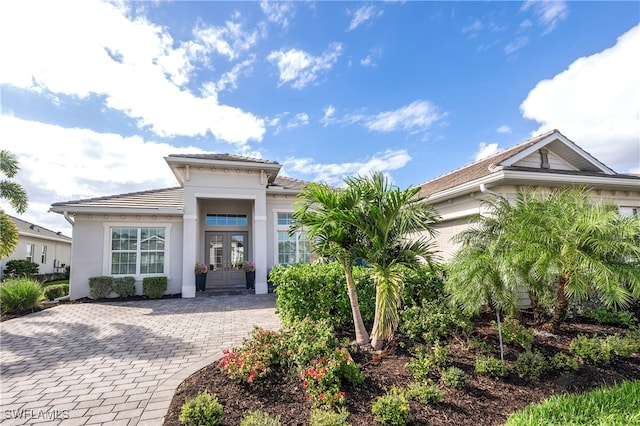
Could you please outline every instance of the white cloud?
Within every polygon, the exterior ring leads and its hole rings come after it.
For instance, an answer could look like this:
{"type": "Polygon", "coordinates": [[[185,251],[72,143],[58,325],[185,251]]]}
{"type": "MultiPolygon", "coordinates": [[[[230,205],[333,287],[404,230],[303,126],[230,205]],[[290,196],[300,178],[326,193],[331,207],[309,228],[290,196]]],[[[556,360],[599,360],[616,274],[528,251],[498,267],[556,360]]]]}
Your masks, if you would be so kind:
{"type": "Polygon", "coordinates": [[[314,56],[302,50],[296,49],[291,49],[287,51],[282,50],[271,52],[268,56],[268,60],[275,64],[279,70],[279,86],[290,82],[293,88],[300,89],[317,80],[318,76],[322,73],[328,72],[334,66],[342,52],[342,44],[333,42],[321,56],[314,56]]]}
{"type": "Polygon", "coordinates": [[[435,104],[427,100],[419,100],[393,111],[382,112],[376,115],[363,118],[365,127],[372,131],[383,132],[402,131],[406,131],[410,133],[417,133],[424,132],[430,128],[432,124],[444,117],[435,104]]]}
{"type": "Polygon", "coordinates": [[[489,144],[482,142],[479,145],[478,150],[474,156],[474,161],[478,161],[485,158],[490,156],[496,153],[500,150],[497,143],[493,143],[489,144]]]}
{"type": "Polygon", "coordinates": [[[533,133],[538,133],[555,128],[609,166],[620,172],[637,169],[640,162],[640,144],[639,140],[640,118],[640,63],[637,58],[640,50],[640,24],[618,38],[614,46],[593,55],[577,59],[565,70],[551,79],[539,82],[520,106],[523,116],[541,123],[541,127],[533,133]]]}
{"type": "Polygon", "coordinates": [[[508,134],[512,133],[512,131],[510,127],[506,125],[502,125],[496,129],[497,132],[501,134],[508,134]]]}
{"type": "Polygon", "coordinates": [[[526,46],[529,42],[529,40],[527,36],[519,36],[514,40],[509,43],[505,46],[504,50],[507,55],[511,55],[512,54],[518,50],[526,46]]]}
{"type": "Polygon", "coordinates": [[[305,126],[309,123],[309,118],[308,114],[304,113],[298,113],[287,123],[286,127],[289,128],[295,128],[305,126]]]}
{"type": "Polygon", "coordinates": [[[314,159],[306,158],[289,159],[283,162],[283,174],[290,170],[302,175],[309,176],[309,180],[327,183],[331,185],[341,185],[345,177],[357,175],[366,175],[373,171],[378,171],[387,172],[399,169],[405,166],[412,159],[406,150],[387,150],[387,151],[376,153],[371,157],[358,161],[343,163],[317,163],[314,159]]]}
{"type": "Polygon", "coordinates": [[[126,137],[111,133],[99,133],[88,129],[70,128],[30,121],[0,114],[0,149],[6,149],[17,156],[21,169],[15,180],[27,190],[30,201],[28,212],[24,217],[31,221],[53,229],[64,228],[68,225],[60,216],[45,213],[52,203],[64,201],[167,187],[179,186],[163,158],[171,153],[199,153],[203,150],[192,147],[176,147],[166,143],[147,141],[138,136],[126,137]]]}
{"type": "Polygon", "coordinates": [[[295,14],[294,3],[290,1],[261,1],[260,6],[263,12],[269,21],[281,26],[284,29],[288,28],[289,24],[289,18],[295,14]]]}
{"type": "Polygon", "coordinates": [[[33,2],[9,2],[0,14],[0,39],[5,40],[0,46],[0,54],[4,64],[0,69],[0,83],[60,98],[64,95],[76,97],[81,100],[97,96],[103,97],[107,107],[121,112],[135,120],[140,127],[147,128],[161,136],[196,136],[211,132],[217,139],[242,145],[251,140],[261,140],[265,130],[263,120],[238,108],[219,104],[215,92],[199,98],[183,87],[197,64],[208,60],[210,54],[216,52],[231,58],[255,43],[257,35],[243,33],[238,24],[228,23],[224,28],[200,27],[195,31],[198,40],[183,43],[178,46],[166,29],[150,22],[142,17],[131,17],[131,13],[119,4],[85,0],[66,4],[64,8],[54,2],[38,2],[38,13],[33,13],[33,2]]]}
{"type": "Polygon", "coordinates": [[[381,49],[377,48],[375,48],[370,50],[368,55],[364,58],[360,60],[360,64],[363,66],[369,66],[373,67],[377,66],[377,63],[382,54],[382,53],[381,49]]]}
{"type": "Polygon", "coordinates": [[[238,63],[236,63],[230,71],[223,74],[218,81],[215,86],[217,92],[221,92],[228,89],[237,89],[237,84],[238,78],[242,75],[248,75],[252,70],[252,66],[255,61],[255,55],[251,55],[250,58],[238,63]]]}
{"type": "Polygon", "coordinates": [[[557,0],[529,0],[522,6],[522,10],[527,10],[531,8],[538,17],[538,19],[545,28],[544,34],[549,33],[555,29],[559,22],[565,19],[569,15],[569,10],[566,2],[557,0]]]}
{"type": "Polygon", "coordinates": [[[334,117],[336,109],[331,105],[329,105],[323,110],[324,114],[323,118],[321,121],[325,127],[334,122],[335,121],[334,117]]]}
{"type": "Polygon", "coordinates": [[[353,16],[347,31],[351,31],[359,27],[359,26],[372,19],[380,17],[383,15],[383,11],[372,5],[366,5],[360,7],[353,12],[348,11],[349,14],[353,16]]]}
{"type": "Polygon", "coordinates": [[[463,34],[472,33],[472,35],[480,31],[484,28],[484,26],[481,21],[476,19],[474,22],[462,28],[462,32],[463,34]]]}

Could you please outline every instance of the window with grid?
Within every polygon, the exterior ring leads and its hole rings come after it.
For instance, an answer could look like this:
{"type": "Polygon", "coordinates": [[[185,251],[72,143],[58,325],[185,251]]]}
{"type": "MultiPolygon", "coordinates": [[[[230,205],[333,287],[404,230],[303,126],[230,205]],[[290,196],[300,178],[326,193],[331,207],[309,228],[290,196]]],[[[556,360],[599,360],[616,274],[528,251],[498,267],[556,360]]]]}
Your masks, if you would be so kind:
{"type": "Polygon", "coordinates": [[[278,264],[310,263],[311,257],[311,246],[306,237],[306,233],[302,231],[297,231],[293,234],[289,236],[289,226],[292,222],[293,217],[291,212],[277,212],[278,264]]]}
{"type": "Polygon", "coordinates": [[[27,244],[26,247],[26,255],[25,259],[28,261],[33,261],[34,259],[35,245],[33,244],[27,244]]]}
{"type": "Polygon", "coordinates": [[[118,275],[160,274],[164,273],[165,239],[165,228],[159,228],[143,227],[139,228],[129,227],[115,227],[111,229],[111,274],[118,275]]]}
{"type": "Polygon", "coordinates": [[[47,260],[47,246],[43,246],[42,250],[41,259],[41,264],[46,264],[47,260]]]}

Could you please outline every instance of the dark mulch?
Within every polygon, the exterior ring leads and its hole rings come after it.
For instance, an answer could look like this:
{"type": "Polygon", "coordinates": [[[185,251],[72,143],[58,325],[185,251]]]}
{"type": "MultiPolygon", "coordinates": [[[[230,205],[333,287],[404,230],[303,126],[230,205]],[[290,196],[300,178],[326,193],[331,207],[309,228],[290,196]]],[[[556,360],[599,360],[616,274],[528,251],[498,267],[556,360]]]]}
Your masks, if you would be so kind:
{"type": "MultiPolygon", "coordinates": [[[[548,372],[540,378],[520,379],[514,371],[514,362],[520,351],[510,347],[506,348],[505,358],[510,368],[510,374],[502,381],[475,374],[474,369],[476,355],[484,353],[479,349],[471,349],[464,338],[455,338],[451,344],[448,365],[460,367],[468,375],[467,388],[463,390],[448,389],[442,402],[430,405],[411,402],[412,425],[498,425],[503,423],[509,414],[532,403],[539,402],[554,394],[567,393],[581,393],[600,386],[628,380],[640,379],[640,354],[627,359],[614,359],[611,364],[602,366],[582,365],[577,373],[548,372]]],[[[214,363],[194,374],[182,383],[175,394],[165,420],[165,426],[179,425],[180,408],[187,398],[191,398],[205,390],[216,395],[224,408],[224,425],[238,425],[248,410],[261,410],[280,417],[283,425],[307,425],[311,408],[300,380],[293,375],[282,372],[275,374],[262,389],[256,390],[230,380],[214,363]]],[[[357,389],[346,388],[350,424],[371,426],[376,423],[371,413],[371,406],[374,399],[393,385],[406,387],[411,380],[411,373],[404,367],[410,358],[406,342],[399,338],[392,342],[380,356],[366,351],[354,354],[354,360],[361,365],[366,376],[366,382],[357,389]]],[[[567,353],[570,340],[579,333],[604,335],[625,332],[619,328],[581,322],[564,324],[554,338],[537,338],[535,346],[548,357],[560,351],[567,353]]],[[[492,316],[484,316],[475,321],[472,336],[498,349],[497,337],[490,324],[492,316]]]]}

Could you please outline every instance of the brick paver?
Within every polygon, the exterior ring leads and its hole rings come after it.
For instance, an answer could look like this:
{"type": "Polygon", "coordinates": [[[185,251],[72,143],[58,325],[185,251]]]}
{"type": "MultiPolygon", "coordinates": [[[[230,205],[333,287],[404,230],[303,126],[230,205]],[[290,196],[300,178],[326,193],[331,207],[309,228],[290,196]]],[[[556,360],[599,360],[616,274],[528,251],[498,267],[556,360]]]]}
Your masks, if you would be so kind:
{"type": "Polygon", "coordinates": [[[223,296],[204,298],[106,303],[66,304],[0,323],[0,423],[8,425],[147,425],[156,426],[161,425],[177,386],[187,377],[220,357],[223,349],[236,345],[257,325],[269,329],[278,329],[280,324],[275,314],[275,295],[223,296]]]}

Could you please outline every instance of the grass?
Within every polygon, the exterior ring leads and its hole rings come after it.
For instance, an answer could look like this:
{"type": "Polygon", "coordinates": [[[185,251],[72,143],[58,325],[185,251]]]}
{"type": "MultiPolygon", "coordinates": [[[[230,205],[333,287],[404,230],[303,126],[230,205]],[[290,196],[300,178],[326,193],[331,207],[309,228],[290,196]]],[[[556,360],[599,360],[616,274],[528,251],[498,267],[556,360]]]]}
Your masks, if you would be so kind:
{"type": "Polygon", "coordinates": [[[41,287],[44,288],[52,285],[65,284],[69,284],[69,280],[67,279],[65,280],[61,280],[49,281],[41,284],[41,287]]]}
{"type": "Polygon", "coordinates": [[[631,381],[607,388],[601,388],[581,395],[559,396],[554,396],[539,404],[533,404],[509,416],[504,426],[555,425],[567,425],[572,426],[585,425],[614,426],[640,425],[640,411],[637,406],[640,399],[640,381],[631,381]]]}

